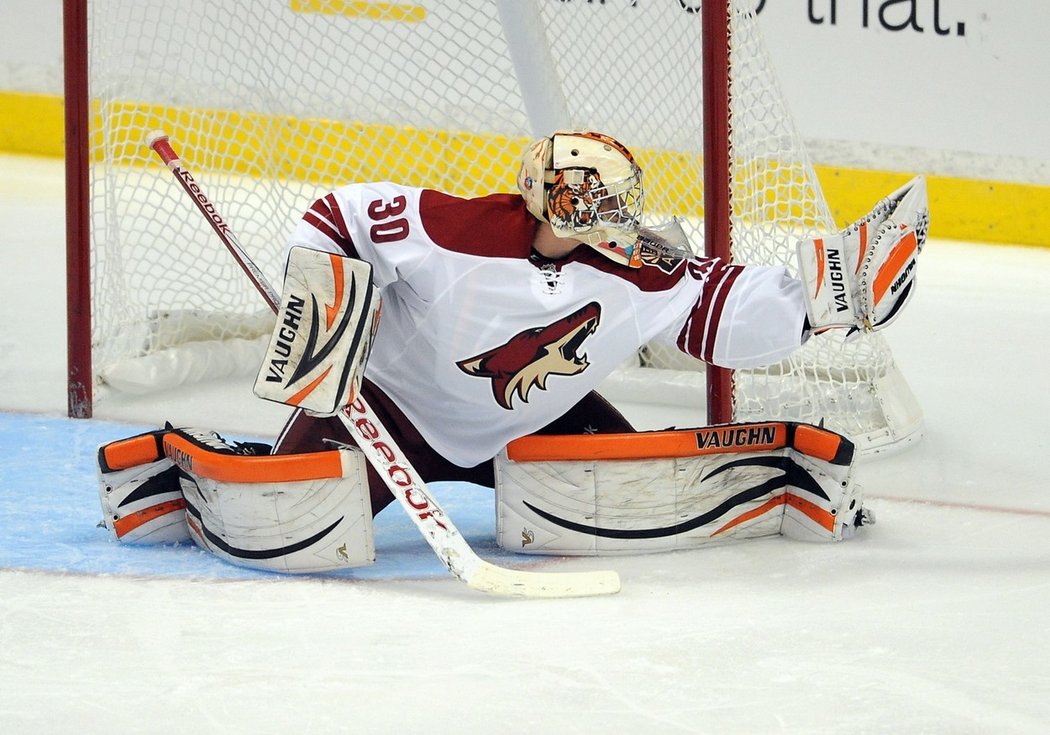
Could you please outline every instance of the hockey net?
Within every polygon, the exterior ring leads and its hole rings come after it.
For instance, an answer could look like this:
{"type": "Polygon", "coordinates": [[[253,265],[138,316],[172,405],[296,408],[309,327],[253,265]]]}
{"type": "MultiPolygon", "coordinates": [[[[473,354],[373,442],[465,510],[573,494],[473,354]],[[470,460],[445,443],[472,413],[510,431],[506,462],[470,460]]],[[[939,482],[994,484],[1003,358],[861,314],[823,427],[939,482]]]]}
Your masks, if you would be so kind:
{"type": "MultiPolygon", "coordinates": [[[[422,0],[391,3],[341,0],[266,0],[245,5],[234,0],[92,0],[88,8],[86,54],[89,103],[88,163],[90,178],[86,243],[90,251],[90,365],[96,400],[112,390],[146,392],[206,377],[253,374],[272,322],[257,295],[157,164],[143,140],[150,130],[165,129],[270,281],[280,283],[282,244],[304,210],[321,193],[350,181],[393,180],[469,196],[513,190],[518,161],[529,140],[558,128],[588,128],[612,133],[635,152],[645,172],[648,211],[681,217],[696,251],[704,251],[703,44],[727,48],[731,105],[707,101],[730,122],[731,256],[736,262],[793,264],[794,240],[836,229],[762,43],[752,1],[704,2],[702,11],[728,14],[728,36],[702,39],[700,1],[422,0]]],[[[897,445],[917,437],[922,416],[883,339],[869,335],[847,346],[831,335],[813,339],[795,358],[762,370],[735,372],[731,400],[734,421],[776,418],[822,423],[875,450],[897,445]]],[[[655,400],[704,400],[703,365],[663,347],[649,347],[623,381],[655,400]]]]}

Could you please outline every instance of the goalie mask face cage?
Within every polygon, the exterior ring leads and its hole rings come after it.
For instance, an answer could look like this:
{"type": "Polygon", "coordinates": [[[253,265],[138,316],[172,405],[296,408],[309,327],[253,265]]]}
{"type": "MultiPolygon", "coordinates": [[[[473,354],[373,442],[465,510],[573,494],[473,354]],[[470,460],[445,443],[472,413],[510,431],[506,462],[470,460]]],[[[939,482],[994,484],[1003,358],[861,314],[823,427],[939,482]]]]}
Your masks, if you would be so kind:
{"type": "Polygon", "coordinates": [[[611,137],[596,133],[560,133],[533,143],[525,155],[518,179],[519,188],[531,213],[541,220],[549,222],[556,236],[581,240],[618,263],[632,267],[641,267],[640,252],[636,245],[644,206],[644,193],[641,170],[627,149],[611,137]]]}

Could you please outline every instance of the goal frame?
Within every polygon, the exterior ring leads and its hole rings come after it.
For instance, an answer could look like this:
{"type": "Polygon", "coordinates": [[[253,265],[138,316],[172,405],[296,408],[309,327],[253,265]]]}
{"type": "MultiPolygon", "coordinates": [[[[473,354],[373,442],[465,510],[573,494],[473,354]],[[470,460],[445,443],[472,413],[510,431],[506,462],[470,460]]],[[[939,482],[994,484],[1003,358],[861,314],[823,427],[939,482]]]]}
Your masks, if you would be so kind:
{"type": "Polygon", "coordinates": [[[67,413],[72,418],[90,418],[93,413],[93,373],[91,331],[91,273],[89,144],[90,126],[90,98],[88,60],[88,19],[87,0],[63,0],[64,87],[65,109],[65,198],[66,232],[67,344],[67,413]]]}
{"type": "MultiPolygon", "coordinates": [[[[89,161],[90,103],[88,16],[88,0],[63,0],[63,15],[65,66],[66,245],[67,265],[67,408],[69,417],[90,418],[93,412],[92,318],[89,161]]],[[[703,86],[705,247],[707,255],[731,259],[731,188],[729,166],[731,122],[729,118],[729,43],[731,0],[706,1],[695,11],[702,14],[702,37],[696,40],[702,45],[703,71],[701,82],[703,86]]],[[[707,371],[707,423],[725,423],[733,420],[732,370],[710,366],[707,371]]]]}

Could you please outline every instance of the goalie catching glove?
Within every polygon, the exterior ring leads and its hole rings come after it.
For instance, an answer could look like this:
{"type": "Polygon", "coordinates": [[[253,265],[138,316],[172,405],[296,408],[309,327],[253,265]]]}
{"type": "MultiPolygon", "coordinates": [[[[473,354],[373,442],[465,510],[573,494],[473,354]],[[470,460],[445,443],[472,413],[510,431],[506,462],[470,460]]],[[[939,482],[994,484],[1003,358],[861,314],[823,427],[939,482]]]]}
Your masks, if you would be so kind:
{"type": "Polygon", "coordinates": [[[926,240],[929,218],[925,178],[917,177],[883,200],[866,216],[838,234],[799,242],[797,249],[800,277],[806,290],[808,319],[811,331],[817,333],[836,327],[849,329],[851,335],[859,331],[874,331],[885,327],[895,319],[914,291],[916,260],[926,240]]]}
{"type": "Polygon", "coordinates": [[[314,415],[333,415],[350,403],[358,393],[381,310],[380,296],[371,279],[372,266],[364,261],[301,247],[292,247],[289,254],[281,302],[275,327],[253,391],[260,398],[299,407],[314,415]]]}

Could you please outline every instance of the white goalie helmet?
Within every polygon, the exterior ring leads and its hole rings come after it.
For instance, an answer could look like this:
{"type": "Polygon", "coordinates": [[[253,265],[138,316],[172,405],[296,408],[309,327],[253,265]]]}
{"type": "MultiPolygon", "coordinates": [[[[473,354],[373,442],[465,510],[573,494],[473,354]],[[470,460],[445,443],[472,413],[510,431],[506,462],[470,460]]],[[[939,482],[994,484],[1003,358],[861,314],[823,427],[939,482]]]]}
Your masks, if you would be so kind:
{"type": "Polygon", "coordinates": [[[610,136],[594,132],[560,132],[534,142],[525,153],[518,176],[518,186],[530,213],[542,221],[549,222],[556,236],[581,240],[616,262],[636,268],[642,265],[638,240],[644,201],[641,169],[627,148],[610,136]]]}

